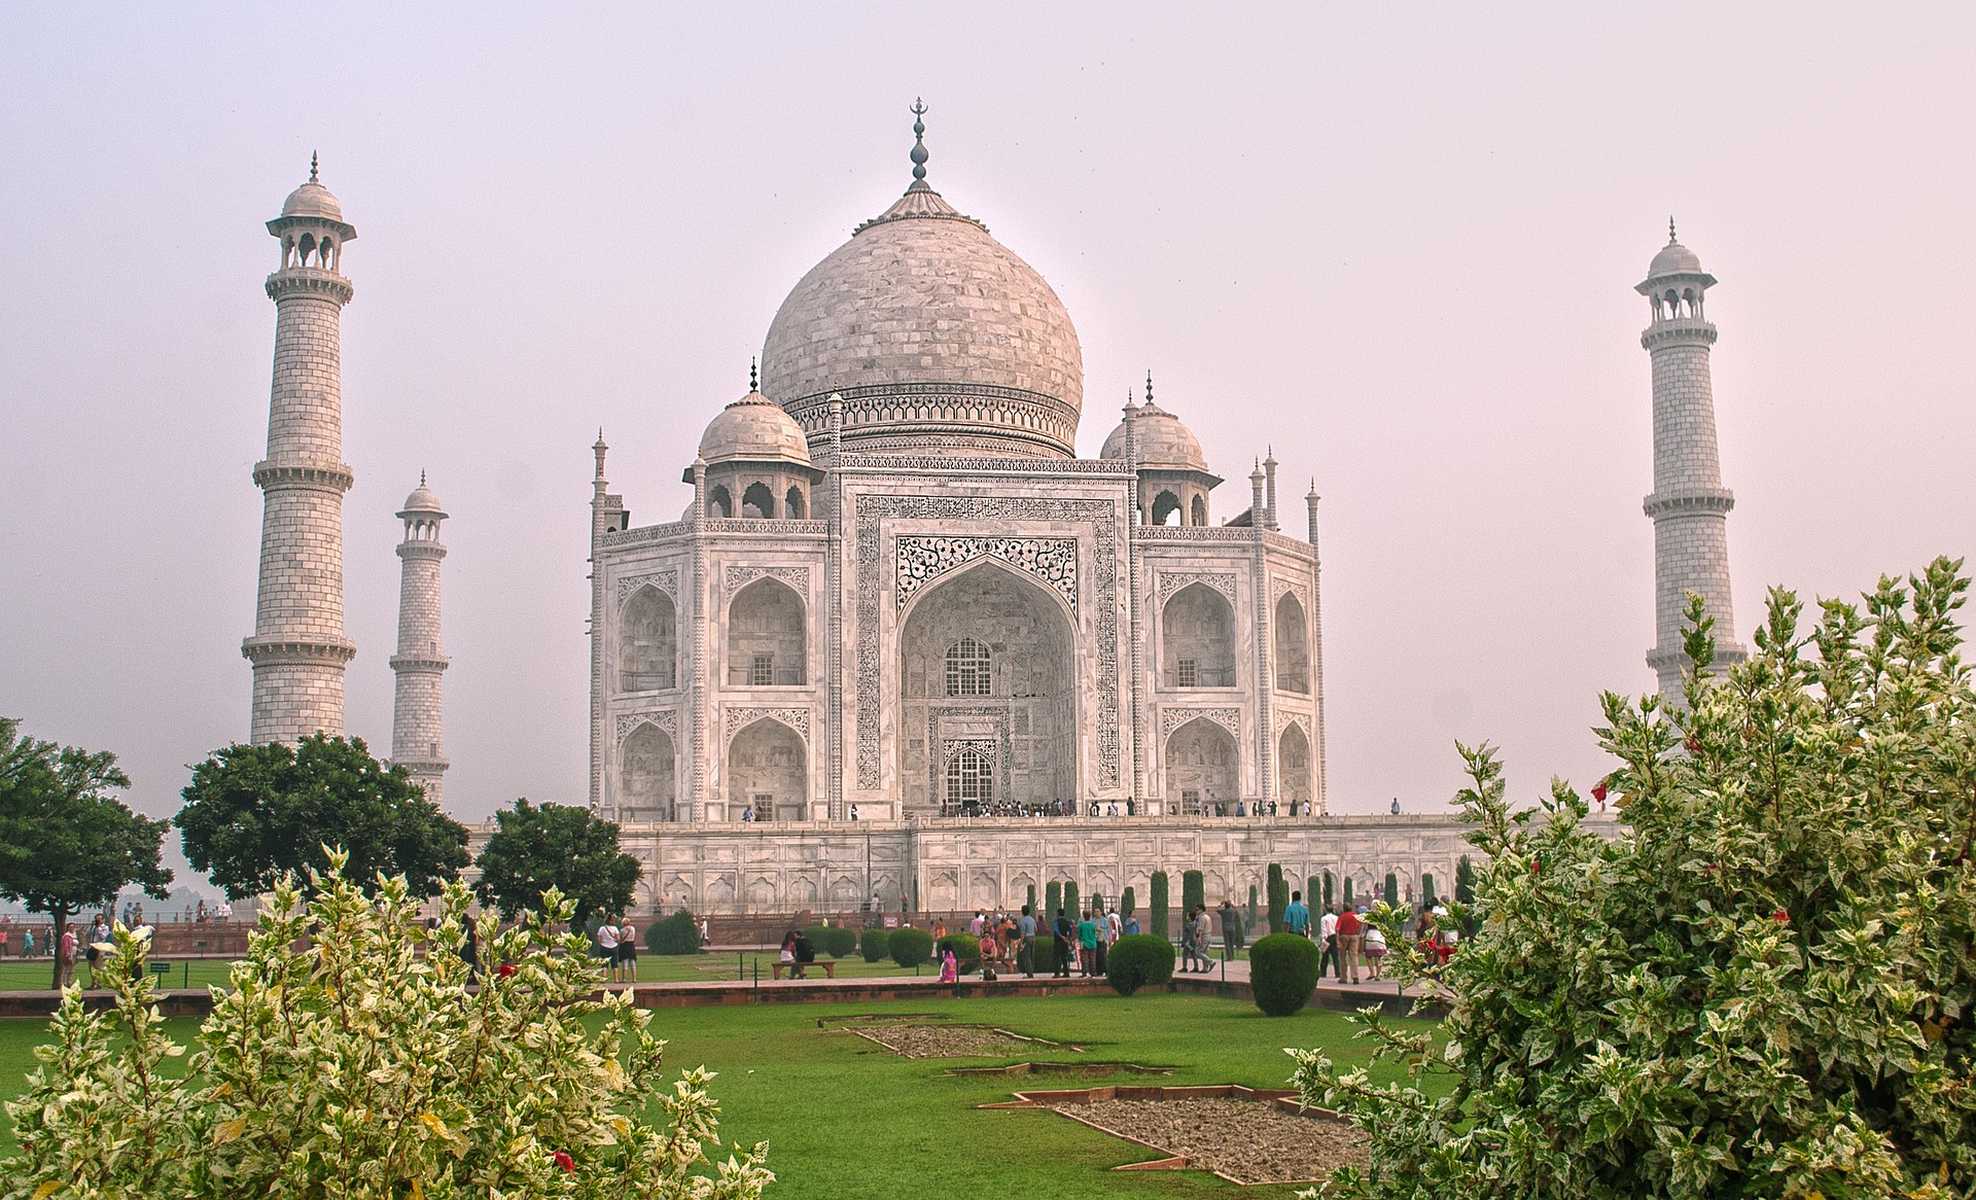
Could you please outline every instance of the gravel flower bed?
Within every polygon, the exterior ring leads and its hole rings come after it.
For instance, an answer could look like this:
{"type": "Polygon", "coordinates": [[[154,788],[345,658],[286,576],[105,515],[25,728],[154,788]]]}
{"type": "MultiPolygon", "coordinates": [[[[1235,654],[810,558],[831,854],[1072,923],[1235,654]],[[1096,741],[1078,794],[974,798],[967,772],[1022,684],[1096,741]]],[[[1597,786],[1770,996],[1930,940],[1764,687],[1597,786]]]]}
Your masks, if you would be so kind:
{"type": "Polygon", "coordinates": [[[915,1025],[883,1025],[854,1029],[855,1033],[908,1058],[963,1057],[991,1057],[1033,1051],[1037,1045],[1053,1044],[1021,1037],[1003,1030],[978,1026],[915,1025]]]}
{"type": "Polygon", "coordinates": [[[1267,1103],[1236,1099],[1200,1098],[1159,1100],[1106,1100],[1052,1105],[1053,1109],[1113,1133],[1155,1146],[1169,1154],[1187,1157],[1189,1167],[1208,1170],[1244,1184],[1302,1182],[1320,1179],[1337,1167],[1368,1162],[1362,1134],[1347,1122],[1335,1118],[1296,1114],[1267,1103]]]}

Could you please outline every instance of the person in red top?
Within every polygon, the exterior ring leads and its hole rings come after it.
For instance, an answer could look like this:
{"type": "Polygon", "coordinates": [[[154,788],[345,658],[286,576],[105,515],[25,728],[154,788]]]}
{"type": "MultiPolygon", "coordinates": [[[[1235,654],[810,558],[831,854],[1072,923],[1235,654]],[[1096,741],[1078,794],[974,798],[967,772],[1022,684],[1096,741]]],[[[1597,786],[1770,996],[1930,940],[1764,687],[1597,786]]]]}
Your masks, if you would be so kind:
{"type": "Polygon", "coordinates": [[[1348,907],[1339,916],[1336,928],[1336,935],[1339,951],[1338,973],[1340,981],[1344,981],[1348,970],[1350,974],[1350,983],[1359,983],[1359,966],[1363,924],[1354,910],[1348,907]]]}

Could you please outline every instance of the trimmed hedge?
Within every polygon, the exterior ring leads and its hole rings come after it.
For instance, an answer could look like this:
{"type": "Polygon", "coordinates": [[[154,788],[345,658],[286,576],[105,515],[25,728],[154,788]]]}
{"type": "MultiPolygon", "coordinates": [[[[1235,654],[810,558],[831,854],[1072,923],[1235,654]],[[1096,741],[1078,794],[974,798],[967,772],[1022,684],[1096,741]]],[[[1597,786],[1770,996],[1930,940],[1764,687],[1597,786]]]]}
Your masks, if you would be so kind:
{"type": "Polygon", "coordinates": [[[878,963],[890,955],[889,938],[891,931],[878,927],[869,927],[862,931],[859,948],[864,961],[868,963],[878,963]]]}
{"type": "Polygon", "coordinates": [[[1043,927],[1039,924],[1037,935],[1030,944],[1034,955],[1033,963],[1034,969],[1038,974],[1048,974],[1056,970],[1057,960],[1054,935],[1052,929],[1043,927]]]}
{"type": "Polygon", "coordinates": [[[859,952],[860,942],[859,931],[848,926],[838,925],[827,928],[824,945],[830,955],[837,959],[847,958],[859,952]]]}
{"type": "Polygon", "coordinates": [[[1289,888],[1281,864],[1271,862],[1269,866],[1266,886],[1267,918],[1269,928],[1272,933],[1287,932],[1284,916],[1288,903],[1289,888]]]}
{"type": "Polygon", "coordinates": [[[702,952],[697,922],[688,910],[680,909],[647,927],[645,939],[647,950],[656,955],[678,955],[697,954],[702,952]]]}
{"type": "Polygon", "coordinates": [[[1118,994],[1130,996],[1142,986],[1163,984],[1171,979],[1176,959],[1174,947],[1162,936],[1136,934],[1122,937],[1110,948],[1107,959],[1107,980],[1118,994]]]}
{"type": "Polygon", "coordinates": [[[913,967],[929,962],[932,949],[932,939],[929,931],[908,927],[902,927],[890,932],[887,943],[889,953],[894,962],[901,967],[913,967]]]}
{"type": "Polygon", "coordinates": [[[1129,886],[1124,889],[1119,906],[1119,912],[1122,918],[1131,916],[1135,914],[1137,905],[1134,887],[1129,886]]]}
{"type": "Polygon", "coordinates": [[[1252,990],[1257,1007],[1269,1016],[1288,1016],[1306,1007],[1318,982],[1321,950],[1311,939],[1288,933],[1267,935],[1256,941],[1249,949],[1252,990]]]}
{"type": "Polygon", "coordinates": [[[1154,872],[1151,878],[1150,891],[1151,923],[1150,932],[1163,939],[1168,938],[1170,913],[1169,894],[1169,885],[1167,873],[1163,870],[1154,872]]]}
{"type": "MultiPolygon", "coordinates": [[[[974,935],[962,932],[948,934],[941,942],[953,949],[957,961],[959,973],[963,975],[980,969],[979,941],[974,935]]],[[[937,946],[933,950],[937,962],[941,949],[937,946]]]]}
{"type": "Polygon", "coordinates": [[[1044,913],[1038,915],[1039,921],[1046,918],[1053,923],[1058,912],[1061,908],[1063,899],[1061,882],[1052,880],[1046,885],[1045,894],[1045,908],[1044,913]]]}
{"type": "Polygon", "coordinates": [[[1182,906],[1183,914],[1193,913],[1205,906],[1205,892],[1203,871],[1197,870],[1188,870],[1183,873],[1183,893],[1182,906]]]}
{"type": "Polygon", "coordinates": [[[1063,900],[1065,910],[1074,924],[1080,920],[1085,910],[1080,904],[1078,884],[1074,881],[1064,883],[1063,900]]]}

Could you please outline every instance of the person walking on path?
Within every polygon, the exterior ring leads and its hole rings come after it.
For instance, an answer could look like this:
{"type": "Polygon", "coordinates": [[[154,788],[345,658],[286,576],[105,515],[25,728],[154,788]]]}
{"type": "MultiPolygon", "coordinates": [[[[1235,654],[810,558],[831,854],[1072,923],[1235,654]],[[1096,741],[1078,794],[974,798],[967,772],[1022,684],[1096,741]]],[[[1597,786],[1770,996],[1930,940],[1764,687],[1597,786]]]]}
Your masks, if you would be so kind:
{"type": "Polygon", "coordinates": [[[620,917],[619,936],[619,964],[623,977],[623,981],[635,983],[637,979],[637,928],[629,919],[620,917]]]}
{"type": "Polygon", "coordinates": [[[1388,947],[1384,933],[1374,926],[1367,924],[1361,937],[1363,954],[1366,960],[1370,979],[1376,981],[1381,979],[1381,970],[1383,959],[1387,955],[1388,947]]]}
{"type": "Polygon", "coordinates": [[[1034,978],[1034,944],[1037,931],[1037,923],[1029,905],[1024,905],[1017,926],[1018,943],[1017,961],[1026,978],[1034,978]]]}
{"type": "Polygon", "coordinates": [[[1196,911],[1188,908],[1183,915],[1180,932],[1180,955],[1179,972],[1187,973],[1192,970],[1196,960],[1195,921],[1196,911]]]}
{"type": "Polygon", "coordinates": [[[1283,919],[1289,932],[1305,937],[1309,937],[1310,919],[1309,910],[1302,900],[1300,891],[1293,891],[1290,903],[1286,906],[1283,919]]]}
{"type": "Polygon", "coordinates": [[[1239,917],[1231,901],[1224,897],[1224,901],[1218,912],[1220,930],[1224,951],[1224,958],[1232,958],[1239,943],[1239,917]]]}
{"type": "Polygon", "coordinates": [[[1071,974],[1070,965],[1074,956],[1072,927],[1064,910],[1060,908],[1057,913],[1054,928],[1055,969],[1053,973],[1053,978],[1069,978],[1071,974]]]}
{"type": "Polygon", "coordinates": [[[56,948],[57,966],[57,989],[69,987],[74,981],[75,966],[77,955],[77,941],[74,926],[70,925],[64,931],[56,948]]]}
{"type": "Polygon", "coordinates": [[[1328,970],[1335,971],[1339,964],[1339,953],[1336,933],[1342,905],[1337,912],[1327,910],[1319,919],[1318,932],[1322,947],[1319,968],[1319,975],[1322,979],[1328,970]]]}
{"type": "Polygon", "coordinates": [[[1088,977],[1096,974],[1096,964],[1099,944],[1098,923],[1092,914],[1086,913],[1076,926],[1081,973],[1088,977]]]}
{"type": "Polygon", "coordinates": [[[598,956],[604,960],[609,971],[609,978],[614,983],[618,977],[618,949],[617,928],[610,918],[606,918],[596,931],[595,942],[598,956]]]}
{"type": "Polygon", "coordinates": [[[1351,984],[1359,983],[1359,951],[1363,926],[1357,914],[1349,909],[1339,915],[1336,928],[1339,955],[1338,978],[1343,982],[1349,970],[1351,984]]]}

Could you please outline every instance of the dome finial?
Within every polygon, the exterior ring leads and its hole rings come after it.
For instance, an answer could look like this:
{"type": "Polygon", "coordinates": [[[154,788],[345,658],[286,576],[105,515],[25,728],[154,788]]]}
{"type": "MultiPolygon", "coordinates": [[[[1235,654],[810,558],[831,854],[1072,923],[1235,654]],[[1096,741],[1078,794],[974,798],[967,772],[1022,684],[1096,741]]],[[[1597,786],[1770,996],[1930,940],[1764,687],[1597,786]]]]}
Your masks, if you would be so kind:
{"type": "Polygon", "coordinates": [[[422,467],[421,471],[420,486],[422,488],[426,486],[426,471],[422,467]]]}
{"type": "Polygon", "coordinates": [[[1674,216],[1670,215],[1669,220],[1669,244],[1674,244],[1677,240],[1674,216]]]}
{"type": "Polygon", "coordinates": [[[1152,405],[1154,401],[1152,370],[1148,368],[1146,378],[1146,386],[1145,393],[1147,405],[1152,405]]]}
{"type": "Polygon", "coordinates": [[[749,392],[752,393],[758,391],[757,359],[751,355],[750,365],[749,382],[749,392]]]}
{"type": "Polygon", "coordinates": [[[911,186],[915,189],[925,190],[930,186],[925,183],[927,173],[925,165],[930,155],[923,142],[925,128],[922,118],[928,110],[921,98],[916,97],[915,104],[909,109],[915,116],[913,130],[915,134],[915,145],[910,152],[909,156],[914,165],[912,171],[914,182],[911,186]]]}
{"type": "Polygon", "coordinates": [[[312,150],[309,182],[313,183],[319,182],[318,177],[319,159],[316,151],[312,150]]]}

